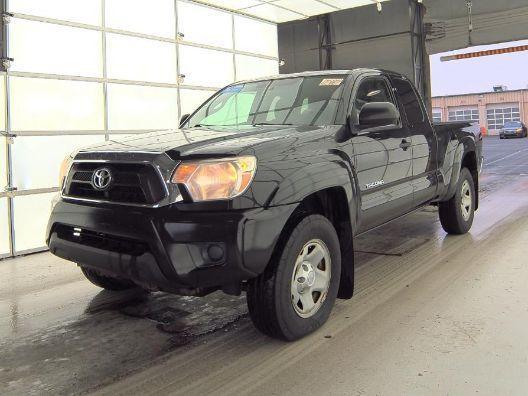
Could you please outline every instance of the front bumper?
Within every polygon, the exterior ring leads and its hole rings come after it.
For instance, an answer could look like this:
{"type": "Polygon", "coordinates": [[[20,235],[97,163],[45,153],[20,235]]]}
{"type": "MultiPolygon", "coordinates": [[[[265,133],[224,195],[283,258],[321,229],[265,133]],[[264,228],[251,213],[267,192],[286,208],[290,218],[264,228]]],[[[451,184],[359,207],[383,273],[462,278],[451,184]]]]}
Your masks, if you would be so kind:
{"type": "Polygon", "coordinates": [[[295,208],[296,204],[281,206],[265,209],[261,208],[241,211],[211,212],[195,212],[179,210],[175,205],[159,208],[139,208],[123,206],[107,206],[79,204],[61,200],[54,207],[47,227],[47,244],[53,254],[108,275],[131,280],[151,290],[161,290],[178,293],[184,290],[230,286],[254,277],[263,272],[270,258],[279,236],[288,218],[295,208]]]}
{"type": "Polygon", "coordinates": [[[515,130],[511,130],[509,131],[505,130],[505,131],[500,132],[500,136],[507,137],[523,137],[523,131],[519,132],[515,130]]]}

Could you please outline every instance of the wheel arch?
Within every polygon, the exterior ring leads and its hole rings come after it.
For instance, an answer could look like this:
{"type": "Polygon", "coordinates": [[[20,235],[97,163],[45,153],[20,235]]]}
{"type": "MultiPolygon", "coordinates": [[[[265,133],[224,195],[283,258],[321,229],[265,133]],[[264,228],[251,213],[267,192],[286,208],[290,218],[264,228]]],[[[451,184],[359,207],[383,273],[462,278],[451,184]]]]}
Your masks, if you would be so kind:
{"type": "Polygon", "coordinates": [[[354,288],[354,258],[353,245],[354,225],[351,215],[350,204],[346,189],[342,186],[332,186],[317,191],[304,197],[290,216],[287,221],[279,237],[270,261],[273,262],[282,251],[293,228],[298,224],[307,216],[314,214],[319,214],[327,218],[332,224],[336,230],[339,239],[341,258],[341,271],[338,298],[343,299],[347,299],[352,297],[354,288]]]}
{"type": "Polygon", "coordinates": [[[478,190],[479,186],[478,177],[478,164],[476,144],[473,139],[466,138],[461,141],[456,148],[453,159],[453,164],[446,193],[441,201],[446,201],[450,199],[454,196],[459,180],[462,168],[467,167],[469,170],[474,180],[476,197],[475,208],[477,210],[479,201],[478,190]]]}
{"type": "Polygon", "coordinates": [[[473,151],[468,151],[464,153],[461,164],[461,168],[467,168],[470,172],[472,176],[474,184],[475,190],[475,210],[477,210],[479,205],[479,184],[478,165],[478,161],[476,151],[472,150],[473,151]]]}
{"type": "Polygon", "coordinates": [[[357,176],[349,158],[343,152],[330,152],[320,157],[311,159],[312,162],[304,166],[283,180],[269,199],[270,206],[289,204],[293,202],[299,203],[288,219],[276,243],[270,262],[280,253],[291,230],[306,216],[312,214],[320,214],[328,218],[335,228],[339,238],[341,253],[341,274],[338,298],[346,299],[352,297],[354,284],[354,266],[353,239],[359,217],[359,211],[361,206],[357,176]]]}

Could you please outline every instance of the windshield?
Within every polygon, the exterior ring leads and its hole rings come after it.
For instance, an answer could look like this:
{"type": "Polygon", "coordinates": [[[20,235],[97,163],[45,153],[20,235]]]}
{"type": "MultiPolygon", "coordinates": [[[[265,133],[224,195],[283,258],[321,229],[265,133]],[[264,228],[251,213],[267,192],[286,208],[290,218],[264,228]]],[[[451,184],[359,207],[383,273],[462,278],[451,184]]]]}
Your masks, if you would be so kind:
{"type": "Polygon", "coordinates": [[[521,127],[521,123],[519,122],[511,121],[504,123],[504,127],[509,128],[519,128],[521,127]]]}
{"type": "Polygon", "coordinates": [[[246,83],[231,85],[220,91],[207,102],[185,123],[185,127],[210,126],[240,126],[263,125],[326,125],[334,123],[346,75],[299,77],[246,83]]]}

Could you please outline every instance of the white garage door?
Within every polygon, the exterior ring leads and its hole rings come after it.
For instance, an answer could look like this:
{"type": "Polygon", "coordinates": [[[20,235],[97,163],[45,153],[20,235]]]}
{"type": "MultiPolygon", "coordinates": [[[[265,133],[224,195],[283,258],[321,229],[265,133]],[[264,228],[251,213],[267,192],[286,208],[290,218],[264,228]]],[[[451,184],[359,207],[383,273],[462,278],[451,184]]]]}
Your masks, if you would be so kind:
{"type": "Polygon", "coordinates": [[[181,114],[190,112],[217,89],[236,80],[278,73],[277,29],[274,24],[233,14],[219,9],[184,0],[34,0],[9,0],[9,12],[14,14],[9,23],[9,57],[14,59],[7,73],[1,75],[0,86],[0,127],[2,135],[0,143],[0,257],[42,249],[45,245],[44,236],[51,201],[57,190],[59,165],[65,155],[79,147],[103,141],[125,133],[141,133],[158,129],[177,128],[181,114]]]}
{"type": "Polygon", "coordinates": [[[515,121],[520,121],[520,107],[519,103],[502,103],[498,104],[488,105],[486,110],[487,116],[487,121],[488,129],[495,131],[502,129],[506,122],[515,121]]]}

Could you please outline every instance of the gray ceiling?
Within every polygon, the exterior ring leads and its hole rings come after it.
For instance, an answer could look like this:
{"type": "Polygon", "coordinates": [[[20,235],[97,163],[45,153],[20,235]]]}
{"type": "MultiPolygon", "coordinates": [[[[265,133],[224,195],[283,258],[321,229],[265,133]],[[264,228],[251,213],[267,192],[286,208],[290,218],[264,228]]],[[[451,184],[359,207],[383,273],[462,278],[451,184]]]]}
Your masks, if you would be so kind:
{"type": "MultiPolygon", "coordinates": [[[[423,2],[427,9],[427,17],[433,19],[453,19],[467,16],[466,0],[424,0],[423,2]]],[[[497,12],[511,10],[528,6],[528,0],[472,0],[472,11],[474,15],[494,13],[497,12]]]]}
{"type": "Polygon", "coordinates": [[[478,45],[492,44],[518,40],[528,39],[528,0],[473,0],[471,9],[473,30],[469,35],[469,26],[468,9],[466,5],[466,0],[423,0],[426,7],[426,21],[431,30],[427,44],[429,54],[436,53],[478,45]]]}
{"type": "MultiPolygon", "coordinates": [[[[472,6],[473,33],[469,34],[468,11],[465,0],[422,0],[426,8],[426,20],[430,32],[427,43],[429,53],[437,53],[471,46],[497,43],[524,39],[528,39],[528,0],[471,0],[472,6]]],[[[370,7],[375,9],[377,1],[382,3],[390,0],[189,0],[196,2],[211,5],[277,23],[307,18],[311,16],[349,8],[362,7],[370,7]]],[[[388,7],[384,7],[386,13],[388,7]]]]}

